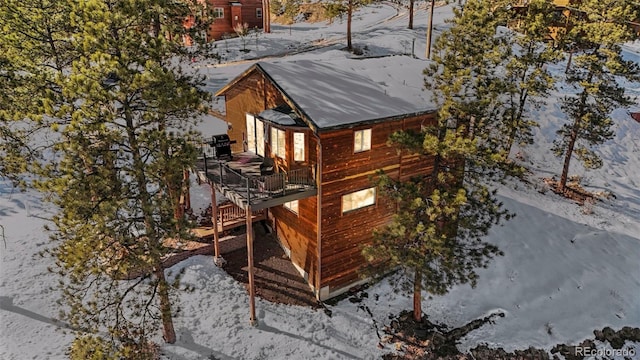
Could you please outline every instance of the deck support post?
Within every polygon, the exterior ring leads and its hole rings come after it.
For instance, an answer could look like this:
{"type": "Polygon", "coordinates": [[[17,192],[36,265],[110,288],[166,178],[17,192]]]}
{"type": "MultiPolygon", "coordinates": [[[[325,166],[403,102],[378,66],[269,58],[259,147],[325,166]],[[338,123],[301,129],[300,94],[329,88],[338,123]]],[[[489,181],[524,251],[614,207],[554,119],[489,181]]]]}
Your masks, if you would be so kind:
{"type": "Polygon", "coordinates": [[[212,219],[211,217],[212,222],[214,238],[214,263],[219,267],[223,265],[224,261],[220,255],[219,243],[218,222],[218,209],[216,197],[216,192],[215,188],[211,182],[211,192],[212,214],[212,219]]]}
{"type": "Polygon", "coordinates": [[[250,324],[253,326],[257,326],[258,322],[256,318],[255,305],[255,295],[254,272],[254,266],[253,259],[254,261],[253,250],[253,242],[254,234],[252,224],[252,212],[251,207],[248,203],[245,210],[246,216],[246,231],[247,243],[248,265],[249,298],[250,316],[250,324]]]}

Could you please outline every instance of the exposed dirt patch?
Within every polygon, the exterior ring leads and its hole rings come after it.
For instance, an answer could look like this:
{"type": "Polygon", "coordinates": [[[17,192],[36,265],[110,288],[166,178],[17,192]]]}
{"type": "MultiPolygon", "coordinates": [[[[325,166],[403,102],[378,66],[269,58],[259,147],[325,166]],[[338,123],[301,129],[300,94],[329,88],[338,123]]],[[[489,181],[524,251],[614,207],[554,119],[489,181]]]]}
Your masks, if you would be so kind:
{"type": "Polygon", "coordinates": [[[397,354],[388,354],[382,357],[386,360],[431,359],[467,359],[467,355],[461,353],[457,348],[458,341],[470,332],[489,323],[493,323],[493,319],[497,317],[503,317],[504,313],[496,313],[480,319],[475,320],[461,327],[449,329],[448,325],[432,323],[425,315],[421,321],[414,321],[411,311],[403,311],[398,317],[392,320],[389,326],[385,326],[383,330],[386,335],[380,343],[393,343],[401,352],[397,354]]]}
{"type": "Polygon", "coordinates": [[[563,190],[559,190],[559,181],[554,178],[543,178],[542,180],[545,185],[555,193],[575,201],[580,205],[587,206],[592,206],[597,201],[603,199],[608,199],[614,197],[610,192],[591,192],[582,187],[580,177],[571,177],[563,190]]]}
{"type": "MultiPolygon", "coordinates": [[[[268,234],[263,226],[256,222],[254,227],[256,235],[254,242],[254,276],[257,296],[272,302],[306,306],[316,308],[321,307],[309,286],[291,262],[275,239],[273,234],[268,234]]],[[[226,261],[224,268],[233,278],[242,283],[248,288],[248,267],[247,248],[244,247],[223,256],[226,261]]]]}
{"type": "MultiPolygon", "coordinates": [[[[586,350],[577,351],[578,347],[585,349],[597,349],[594,340],[609,343],[613,349],[624,349],[626,340],[640,344],[640,328],[625,327],[617,331],[607,327],[602,330],[594,331],[595,338],[586,340],[576,346],[561,344],[557,345],[551,350],[551,354],[544,350],[531,347],[527,349],[508,352],[501,348],[494,349],[484,345],[479,345],[464,354],[458,350],[457,345],[462,338],[470,332],[482,326],[491,326],[495,317],[504,315],[497,313],[485,318],[475,320],[461,327],[450,329],[445,324],[434,324],[425,317],[419,322],[414,321],[410,311],[404,311],[391,321],[390,325],[384,327],[384,335],[381,343],[393,343],[399,352],[382,356],[386,360],[530,360],[559,360],[561,355],[567,360],[583,360],[588,357],[580,355],[586,350]]],[[[638,351],[635,347],[628,351],[638,351]]]]}

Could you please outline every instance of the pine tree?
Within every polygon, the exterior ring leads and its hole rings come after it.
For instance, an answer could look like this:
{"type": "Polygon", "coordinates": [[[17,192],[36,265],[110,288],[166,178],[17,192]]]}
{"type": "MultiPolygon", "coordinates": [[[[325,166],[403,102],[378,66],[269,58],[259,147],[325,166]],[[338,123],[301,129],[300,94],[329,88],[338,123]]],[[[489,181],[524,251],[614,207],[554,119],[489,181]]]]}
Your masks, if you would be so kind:
{"type": "Polygon", "coordinates": [[[561,51],[549,44],[544,44],[551,39],[550,27],[553,23],[555,18],[555,5],[545,0],[534,0],[529,2],[523,15],[507,12],[510,21],[516,16],[523,25],[519,29],[520,33],[509,32],[505,34],[509,45],[506,48],[505,59],[504,91],[507,97],[504,103],[503,122],[504,141],[502,145],[508,157],[515,142],[521,145],[533,143],[533,128],[537,126],[537,122],[527,116],[530,108],[536,108],[542,105],[550,92],[555,86],[555,80],[547,69],[547,65],[557,63],[564,57],[561,51]]]}
{"type": "Polygon", "coordinates": [[[6,0],[0,8],[0,22],[3,31],[0,39],[0,105],[0,176],[8,177],[16,183],[23,183],[22,173],[33,171],[38,164],[39,155],[49,145],[40,134],[49,127],[49,119],[43,116],[45,109],[52,110],[60,94],[60,88],[54,85],[54,78],[69,65],[74,54],[67,40],[72,27],[68,18],[69,8],[64,5],[49,1],[42,1],[25,6],[20,2],[6,0]],[[29,121],[28,127],[23,123],[29,121]],[[40,25],[34,27],[34,22],[40,25]]]}
{"type": "Polygon", "coordinates": [[[414,276],[406,278],[405,285],[413,291],[415,321],[422,320],[421,299],[423,289],[433,294],[445,294],[452,285],[463,283],[475,284],[478,278],[476,268],[487,266],[489,260],[502,252],[494,245],[483,240],[492,226],[511,216],[502,206],[486,183],[493,176],[500,175],[494,169],[506,159],[500,150],[490,146],[492,137],[498,136],[493,121],[498,95],[493,85],[496,80],[493,71],[501,62],[500,49],[502,40],[494,36],[498,18],[493,15],[486,0],[469,0],[464,12],[456,11],[453,26],[438,39],[435,45],[434,65],[426,70],[426,86],[433,90],[435,100],[440,107],[437,124],[427,127],[420,133],[396,132],[389,141],[402,151],[423,156],[424,161],[432,161],[432,172],[426,176],[401,182],[382,173],[377,184],[384,194],[397,203],[398,211],[390,224],[375,231],[373,243],[362,251],[372,266],[368,269],[378,275],[399,268],[414,276]]]}
{"type": "MultiPolygon", "coordinates": [[[[184,71],[179,61],[191,57],[193,49],[187,49],[180,44],[183,34],[197,39],[199,29],[184,29],[183,21],[197,4],[156,0],[78,2],[74,1],[9,1],[0,11],[0,18],[8,31],[0,37],[1,49],[8,49],[7,61],[22,79],[18,91],[23,92],[33,88],[40,96],[34,105],[22,96],[15,105],[21,120],[31,128],[43,124],[55,131],[53,148],[48,149],[47,160],[39,170],[36,187],[46,193],[60,210],[53,218],[52,237],[56,245],[52,252],[62,279],[63,299],[69,310],[62,314],[75,329],[91,332],[107,330],[116,344],[126,349],[135,343],[144,348],[155,332],[155,326],[161,322],[165,341],[175,342],[173,294],[179,275],[173,283],[166,277],[163,259],[168,251],[163,245],[163,239],[186,237],[187,225],[184,218],[175,216],[183,186],[183,169],[194,165],[195,153],[190,141],[197,139],[190,127],[209,95],[199,89],[200,79],[184,71]],[[139,274],[134,280],[121,280],[139,274]]],[[[98,341],[79,341],[80,344],[104,344],[98,341]]]]}
{"type": "Polygon", "coordinates": [[[300,14],[300,9],[302,2],[301,0],[275,0],[271,1],[270,8],[271,12],[277,16],[284,17],[286,23],[290,24],[294,22],[296,17],[300,14]]]}
{"type": "Polygon", "coordinates": [[[565,192],[571,161],[574,156],[588,169],[598,168],[602,166],[602,161],[593,148],[611,139],[615,136],[612,130],[613,122],[609,114],[616,108],[631,105],[630,99],[625,95],[625,89],[617,82],[617,78],[639,79],[638,64],[622,59],[620,44],[633,39],[633,32],[628,23],[638,17],[630,2],[622,0],[603,1],[593,0],[585,0],[576,5],[577,14],[570,17],[569,30],[565,41],[575,50],[571,67],[567,71],[565,82],[575,90],[575,95],[568,95],[562,98],[561,107],[570,120],[558,130],[558,138],[554,143],[553,152],[564,159],[561,177],[557,187],[560,192],[565,192]]]}
{"type": "Polygon", "coordinates": [[[330,2],[325,5],[325,13],[327,17],[332,18],[346,14],[347,16],[347,27],[346,31],[347,43],[347,48],[349,52],[353,51],[352,38],[352,33],[351,28],[352,22],[353,12],[359,8],[370,4],[377,0],[337,0],[330,2]]]}

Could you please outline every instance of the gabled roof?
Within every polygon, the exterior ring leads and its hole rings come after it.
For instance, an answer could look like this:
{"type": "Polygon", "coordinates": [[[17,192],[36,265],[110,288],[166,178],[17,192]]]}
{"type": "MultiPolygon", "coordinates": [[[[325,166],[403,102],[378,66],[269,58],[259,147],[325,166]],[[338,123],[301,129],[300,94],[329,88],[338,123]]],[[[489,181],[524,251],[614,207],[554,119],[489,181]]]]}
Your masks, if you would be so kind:
{"type": "MultiPolygon", "coordinates": [[[[391,118],[400,118],[415,114],[433,112],[434,108],[425,103],[412,103],[387,93],[383,86],[365,75],[342,69],[329,63],[307,60],[280,62],[259,62],[240,75],[215,94],[218,96],[223,95],[237,83],[254,71],[261,71],[279,89],[290,104],[304,120],[311,122],[310,127],[318,131],[349,127],[362,123],[376,122],[391,118]]],[[[421,91],[421,89],[412,89],[412,91],[421,91]]]]}

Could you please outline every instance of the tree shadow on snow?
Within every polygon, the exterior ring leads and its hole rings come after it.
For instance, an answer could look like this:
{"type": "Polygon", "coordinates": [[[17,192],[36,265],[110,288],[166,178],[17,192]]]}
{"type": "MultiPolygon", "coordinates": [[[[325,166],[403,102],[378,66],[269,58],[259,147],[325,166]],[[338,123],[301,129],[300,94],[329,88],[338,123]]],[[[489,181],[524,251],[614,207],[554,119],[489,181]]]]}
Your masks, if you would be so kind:
{"type": "Polygon", "coordinates": [[[360,359],[360,358],[349,353],[341,350],[336,349],[332,347],[324,345],[319,343],[313,339],[309,338],[282,330],[265,324],[263,319],[258,325],[258,329],[276,334],[279,334],[287,336],[291,338],[301,340],[307,342],[336,353],[347,359],[360,359]]]}
{"type": "Polygon", "coordinates": [[[47,324],[53,325],[60,328],[74,330],[70,325],[60,321],[53,318],[50,318],[34,312],[15,305],[13,303],[13,297],[4,296],[0,296],[0,310],[12,312],[17,314],[22,315],[37,321],[43,322],[47,324]]]}
{"type": "MultiPolygon", "coordinates": [[[[179,347],[196,353],[204,357],[202,359],[215,360],[237,360],[237,359],[203,345],[196,343],[190,331],[182,327],[178,336],[177,342],[172,345],[166,343],[163,347],[163,353],[167,354],[169,349],[173,347],[179,347]]],[[[187,358],[173,352],[170,352],[171,358],[177,360],[187,359],[187,358]]]]}

